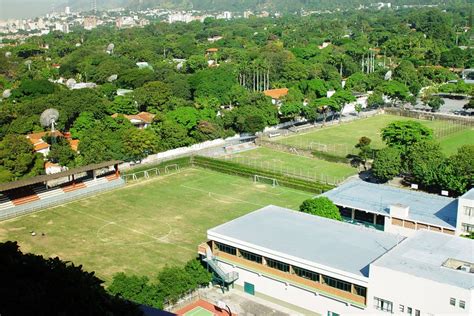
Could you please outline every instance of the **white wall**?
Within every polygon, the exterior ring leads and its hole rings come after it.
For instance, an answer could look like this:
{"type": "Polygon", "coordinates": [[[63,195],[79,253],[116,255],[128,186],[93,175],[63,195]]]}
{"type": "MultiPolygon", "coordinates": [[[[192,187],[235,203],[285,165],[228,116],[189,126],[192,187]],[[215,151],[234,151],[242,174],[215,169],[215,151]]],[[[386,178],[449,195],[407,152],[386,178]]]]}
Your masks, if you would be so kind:
{"type": "Polygon", "coordinates": [[[362,314],[364,310],[350,305],[344,302],[335,300],[321,295],[320,294],[285,283],[254,272],[237,267],[234,268],[232,265],[219,261],[219,265],[223,267],[225,271],[235,271],[239,273],[239,278],[235,283],[243,287],[245,282],[253,284],[257,293],[261,293],[274,298],[323,315],[328,315],[328,311],[334,312],[341,315],[352,314],[362,314]]]}
{"type": "Polygon", "coordinates": [[[402,314],[399,310],[399,304],[405,305],[405,314],[407,307],[411,307],[415,316],[415,309],[420,310],[421,315],[474,315],[474,309],[472,305],[474,302],[474,290],[469,290],[416,277],[416,276],[395,271],[382,267],[371,265],[368,292],[368,312],[382,314],[383,312],[375,310],[373,296],[393,302],[393,313],[398,314],[402,314]],[[464,300],[466,303],[466,309],[458,308],[459,300],[464,300]],[[456,298],[456,306],[450,306],[450,297],[456,298]]]}
{"type": "Polygon", "coordinates": [[[384,222],[384,231],[387,232],[400,235],[406,237],[410,237],[414,235],[417,231],[417,230],[407,228],[392,224],[392,221],[391,217],[386,216],[384,222]]]}
{"type": "Polygon", "coordinates": [[[474,200],[465,198],[466,197],[460,197],[458,200],[457,222],[456,229],[456,234],[458,235],[464,233],[462,227],[462,223],[466,223],[472,225],[474,225],[474,216],[469,217],[468,215],[465,215],[465,207],[473,207],[474,209],[474,200]]]}

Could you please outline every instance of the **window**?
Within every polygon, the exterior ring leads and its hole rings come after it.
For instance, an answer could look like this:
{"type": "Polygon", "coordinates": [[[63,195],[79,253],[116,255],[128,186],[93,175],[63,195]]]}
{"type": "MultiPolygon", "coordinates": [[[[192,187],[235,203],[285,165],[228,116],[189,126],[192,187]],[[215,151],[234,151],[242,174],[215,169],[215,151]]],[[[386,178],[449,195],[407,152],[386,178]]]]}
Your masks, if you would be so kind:
{"type": "Polygon", "coordinates": [[[450,298],[450,305],[455,306],[456,306],[456,299],[454,298],[450,298]]]}
{"type": "Polygon", "coordinates": [[[382,299],[375,297],[374,298],[374,307],[378,310],[389,312],[392,312],[393,304],[392,302],[382,299]]]}
{"type": "Polygon", "coordinates": [[[327,316],[340,316],[340,315],[334,312],[328,311],[327,316]]]}
{"type": "Polygon", "coordinates": [[[412,308],[411,307],[407,307],[407,313],[408,315],[412,315],[412,308]]]}
{"type": "Polygon", "coordinates": [[[332,278],[327,276],[323,276],[323,279],[324,283],[330,286],[347,292],[351,292],[351,284],[347,282],[332,278]]]}
{"type": "Polygon", "coordinates": [[[250,252],[242,250],[240,250],[240,253],[243,258],[250,261],[256,262],[260,264],[262,263],[262,256],[254,254],[250,252]]]}
{"type": "Polygon", "coordinates": [[[311,280],[317,282],[319,282],[319,274],[302,268],[294,267],[294,273],[300,277],[311,280]]]}
{"type": "Polygon", "coordinates": [[[459,307],[463,309],[465,309],[465,301],[461,300],[459,302],[459,307]]]}
{"type": "Polygon", "coordinates": [[[223,244],[216,242],[216,245],[220,252],[221,251],[235,256],[236,254],[236,248],[234,247],[223,244]]]}
{"type": "Polygon", "coordinates": [[[355,290],[357,294],[358,295],[364,297],[366,297],[366,288],[358,285],[354,285],[355,290]]]}
{"type": "Polygon", "coordinates": [[[402,312],[404,312],[405,308],[403,304],[402,306],[400,303],[399,307],[399,311],[402,312]]]}
{"type": "Polygon", "coordinates": [[[420,316],[420,311],[419,310],[415,310],[415,316],[420,316]]]}
{"type": "Polygon", "coordinates": [[[462,223],[462,228],[463,232],[467,233],[474,232],[474,225],[471,225],[466,223],[462,223]]]}
{"type": "Polygon", "coordinates": [[[474,217],[474,207],[464,206],[464,214],[470,217],[474,217]]]}
{"type": "Polygon", "coordinates": [[[266,259],[267,266],[271,267],[272,268],[277,269],[284,272],[289,272],[289,265],[285,263],[275,260],[267,258],[266,259]]]}

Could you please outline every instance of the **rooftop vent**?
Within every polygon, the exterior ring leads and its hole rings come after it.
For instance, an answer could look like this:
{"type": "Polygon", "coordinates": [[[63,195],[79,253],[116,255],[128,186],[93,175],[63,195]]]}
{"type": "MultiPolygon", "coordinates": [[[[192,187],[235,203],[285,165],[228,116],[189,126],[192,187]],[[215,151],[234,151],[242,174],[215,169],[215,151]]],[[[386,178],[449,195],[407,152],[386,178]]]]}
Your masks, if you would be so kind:
{"type": "Polygon", "coordinates": [[[390,214],[392,217],[403,218],[408,218],[409,214],[409,206],[404,205],[400,204],[393,204],[395,205],[390,205],[390,214]]]}
{"type": "Polygon", "coordinates": [[[451,258],[447,259],[443,264],[444,267],[465,272],[468,273],[474,273],[474,264],[472,263],[467,262],[451,258]]]}

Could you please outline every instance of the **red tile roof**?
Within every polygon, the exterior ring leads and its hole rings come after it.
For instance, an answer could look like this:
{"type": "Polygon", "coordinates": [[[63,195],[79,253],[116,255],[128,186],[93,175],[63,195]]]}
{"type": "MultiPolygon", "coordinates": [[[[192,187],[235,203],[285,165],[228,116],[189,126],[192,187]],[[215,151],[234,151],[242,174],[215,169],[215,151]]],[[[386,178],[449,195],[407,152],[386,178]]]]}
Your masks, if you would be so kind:
{"type": "Polygon", "coordinates": [[[278,89],[272,89],[263,91],[263,93],[267,96],[271,97],[273,99],[279,99],[287,95],[288,93],[288,89],[286,88],[282,88],[278,89]]]}

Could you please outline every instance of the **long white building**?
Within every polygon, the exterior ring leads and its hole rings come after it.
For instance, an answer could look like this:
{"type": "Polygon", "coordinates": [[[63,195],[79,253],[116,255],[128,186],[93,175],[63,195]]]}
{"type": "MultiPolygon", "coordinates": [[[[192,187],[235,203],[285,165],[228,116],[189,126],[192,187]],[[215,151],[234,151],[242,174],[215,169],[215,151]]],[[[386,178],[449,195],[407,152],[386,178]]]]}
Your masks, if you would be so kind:
{"type": "Polygon", "coordinates": [[[256,295],[291,305],[309,315],[316,314],[332,316],[350,314],[412,313],[410,315],[472,315],[474,300],[474,241],[456,236],[418,229],[411,237],[405,238],[400,235],[327,219],[271,205],[209,230],[207,234],[208,241],[199,246],[198,252],[214,273],[215,280],[224,286],[240,288],[250,295],[256,295]],[[450,300],[455,299],[454,306],[450,300]]]}

